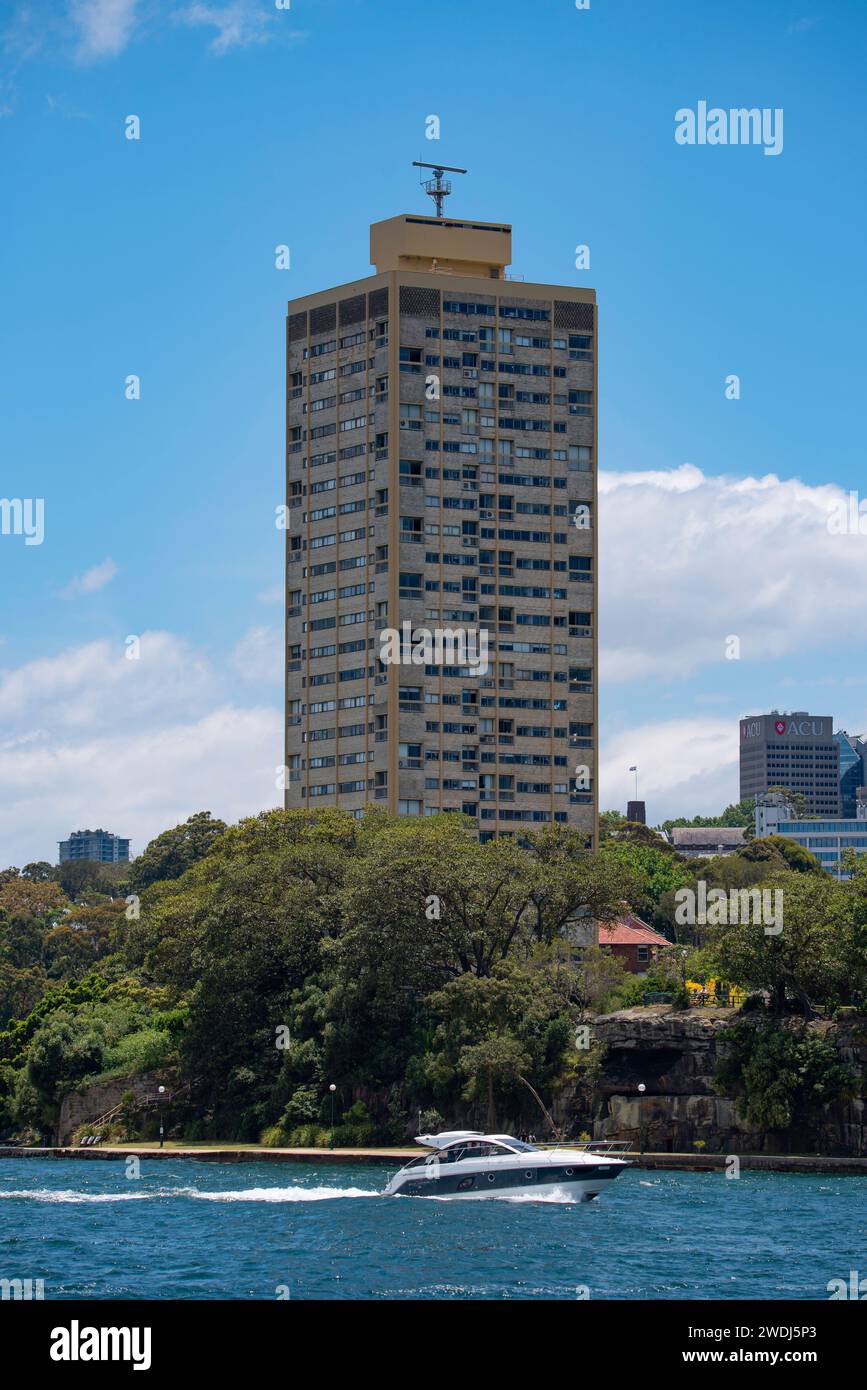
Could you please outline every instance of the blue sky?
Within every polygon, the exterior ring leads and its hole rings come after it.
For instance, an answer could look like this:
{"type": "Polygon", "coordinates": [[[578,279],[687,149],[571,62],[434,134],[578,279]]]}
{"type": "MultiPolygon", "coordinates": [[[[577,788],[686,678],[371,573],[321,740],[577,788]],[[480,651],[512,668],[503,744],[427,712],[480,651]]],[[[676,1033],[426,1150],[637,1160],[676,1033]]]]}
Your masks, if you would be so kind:
{"type": "Polygon", "coordinates": [[[864,604],[867,536],[828,534],[827,510],[850,489],[864,489],[864,119],[862,102],[867,16],[862,0],[737,0],[718,7],[662,0],[526,0],[441,0],[435,7],[388,0],[293,0],[288,12],[267,0],[63,0],[51,5],[1,0],[0,152],[5,190],[0,498],[45,498],[45,542],[0,534],[0,862],[53,856],[56,839],[96,821],[143,844],[155,831],[205,805],[229,818],[275,803],[274,773],[281,759],[280,534],[272,525],[283,476],[283,326],[286,298],[368,274],[368,223],[425,205],[411,160],[435,157],[470,168],[451,199],[453,212],[513,223],[514,271],[536,280],[594,285],[600,300],[602,804],[622,803],[637,759],[651,817],[714,810],[737,796],[737,717],[776,706],[830,713],[855,732],[867,728],[864,604]],[[676,110],[709,106],[784,109],[784,149],[774,158],[755,146],[681,146],[674,141],[676,110]],[[274,269],[276,244],[291,246],[292,270],[274,269]],[[126,636],[143,637],[139,663],[124,659],[126,636]],[[575,270],[575,244],[590,245],[590,271],[575,270]],[[427,115],[440,116],[441,141],[425,140],[427,115]],[[141,400],[125,400],[124,380],[139,375],[141,400]],[[124,138],[128,115],[140,117],[141,140],[124,138]],[[726,400],[725,378],[740,376],[740,400],[726,400]],[[740,660],[724,657],[730,635],[741,639],[740,660]]]}

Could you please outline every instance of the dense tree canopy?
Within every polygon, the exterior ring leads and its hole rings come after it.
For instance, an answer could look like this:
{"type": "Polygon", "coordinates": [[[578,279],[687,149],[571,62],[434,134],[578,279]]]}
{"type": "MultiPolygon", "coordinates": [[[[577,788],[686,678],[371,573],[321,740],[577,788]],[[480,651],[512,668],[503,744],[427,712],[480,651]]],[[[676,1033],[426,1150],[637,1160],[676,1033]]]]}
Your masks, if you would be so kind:
{"type": "Polygon", "coordinates": [[[129,870],[129,886],[131,892],[138,894],[155,882],[179,878],[186,870],[205,856],[226,828],[225,823],[212,817],[210,812],[201,812],[192,816],[184,823],[163,832],[147,845],[143,853],[134,860],[129,870]]]}
{"type": "MultiPolygon", "coordinates": [[[[850,883],[834,882],[807,853],[773,836],[730,856],[688,862],[646,827],[609,819],[600,850],[591,855],[576,832],[560,827],[482,845],[462,817],[395,818],[372,808],[360,819],[330,807],[319,811],[269,811],[228,828],[205,812],[155,838],[135,864],[107,876],[94,864],[67,888],[40,865],[0,873],[0,1132],[50,1133],[66,1091],[108,1076],[133,1077],[158,1068],[180,1096],[174,1120],[186,1136],[320,1143],[330,1115],[329,1084],[335,1084],[339,1135],[349,1143],[403,1137],[417,1108],[454,1123],[520,1123],[534,1129],[566,1087],[587,1114],[602,1058],[597,1047],[576,1046],[576,1028],[596,1012],[641,1003],[649,986],[681,998],[688,965],[749,992],[765,1019],[808,1018],[844,1006],[867,1009],[867,861],[852,861],[850,883]],[[659,958],[647,982],[627,975],[608,949],[588,944],[587,922],[618,916],[626,906],[645,914],[677,944],[659,958]],[[769,933],[761,920],[676,923],[677,894],[701,886],[730,894],[753,889],[782,894],[781,931],[769,933]]],[[[779,1055],[816,1068],[817,1085],[843,1084],[809,1042],[805,1051],[748,1036],[732,1050],[732,1082],[751,1105],[757,1079],[779,1055]]]]}

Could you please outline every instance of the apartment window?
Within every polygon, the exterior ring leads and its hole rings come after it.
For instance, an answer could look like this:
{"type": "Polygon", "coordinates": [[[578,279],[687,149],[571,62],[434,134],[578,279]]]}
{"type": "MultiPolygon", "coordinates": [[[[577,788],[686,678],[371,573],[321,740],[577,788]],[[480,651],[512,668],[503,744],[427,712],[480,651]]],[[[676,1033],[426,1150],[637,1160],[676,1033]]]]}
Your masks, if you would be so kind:
{"type": "Polygon", "coordinates": [[[419,743],[399,743],[399,765],[402,768],[413,769],[422,767],[422,745],[419,743]]]}

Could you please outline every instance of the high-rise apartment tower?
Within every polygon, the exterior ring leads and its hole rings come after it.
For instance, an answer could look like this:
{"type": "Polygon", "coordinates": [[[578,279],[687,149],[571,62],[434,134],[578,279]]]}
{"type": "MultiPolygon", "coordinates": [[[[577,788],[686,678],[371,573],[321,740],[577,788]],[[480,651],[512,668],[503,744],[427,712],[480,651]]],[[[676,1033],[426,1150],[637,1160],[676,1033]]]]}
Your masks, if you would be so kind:
{"type": "Polygon", "coordinates": [[[371,226],[372,276],[290,301],[287,322],[287,408],[286,807],[337,805],[360,815],[368,802],[405,816],[456,810],[474,818],[483,840],[560,823],[578,827],[597,843],[596,476],[597,319],[594,291],[509,278],[511,226],[421,215],[401,215],[371,226]],[[488,662],[450,663],[416,645],[420,633],[465,632],[488,640],[488,662]],[[406,638],[402,663],[379,660],[386,630],[406,638]]]}

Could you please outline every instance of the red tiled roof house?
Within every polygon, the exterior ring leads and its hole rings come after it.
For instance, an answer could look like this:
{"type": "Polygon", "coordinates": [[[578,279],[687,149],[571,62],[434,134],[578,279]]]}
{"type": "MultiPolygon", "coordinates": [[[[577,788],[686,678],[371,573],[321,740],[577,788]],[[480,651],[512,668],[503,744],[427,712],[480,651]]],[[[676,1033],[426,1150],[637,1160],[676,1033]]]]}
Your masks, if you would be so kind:
{"type": "Polygon", "coordinates": [[[672,944],[665,938],[628,911],[612,921],[598,922],[598,945],[610,948],[612,955],[619,959],[629,972],[643,976],[650,970],[659,951],[672,944]]]}

